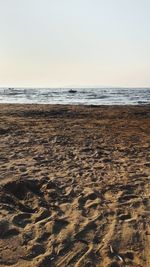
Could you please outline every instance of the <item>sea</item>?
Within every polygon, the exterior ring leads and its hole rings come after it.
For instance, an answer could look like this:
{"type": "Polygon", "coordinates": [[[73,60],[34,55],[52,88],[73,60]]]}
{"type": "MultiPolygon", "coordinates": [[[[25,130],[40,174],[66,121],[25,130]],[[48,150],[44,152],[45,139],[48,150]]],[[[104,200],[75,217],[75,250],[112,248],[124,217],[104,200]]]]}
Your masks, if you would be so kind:
{"type": "Polygon", "coordinates": [[[150,104],[150,88],[0,88],[0,103],[24,104],[62,104],[77,105],[81,104],[86,105],[146,105],[150,104]]]}

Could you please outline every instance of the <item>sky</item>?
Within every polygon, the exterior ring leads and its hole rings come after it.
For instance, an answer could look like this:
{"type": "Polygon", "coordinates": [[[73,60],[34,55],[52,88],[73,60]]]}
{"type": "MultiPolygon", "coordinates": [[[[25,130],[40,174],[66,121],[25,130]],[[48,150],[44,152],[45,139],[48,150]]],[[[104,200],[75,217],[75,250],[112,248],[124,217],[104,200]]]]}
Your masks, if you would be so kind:
{"type": "Polygon", "coordinates": [[[0,0],[0,87],[8,86],[25,87],[102,87],[108,86],[129,87],[150,87],[150,0],[0,0]]]}

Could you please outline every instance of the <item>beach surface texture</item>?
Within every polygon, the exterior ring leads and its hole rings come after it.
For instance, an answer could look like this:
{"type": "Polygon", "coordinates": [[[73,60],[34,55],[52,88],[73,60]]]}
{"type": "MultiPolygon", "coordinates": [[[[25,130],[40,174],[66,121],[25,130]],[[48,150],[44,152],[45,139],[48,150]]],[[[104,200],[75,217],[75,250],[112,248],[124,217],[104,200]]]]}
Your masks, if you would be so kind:
{"type": "Polygon", "coordinates": [[[149,181],[150,175],[150,106],[72,106],[50,105],[10,105],[0,104],[0,266],[25,267],[126,267],[150,267],[150,208],[149,201],[150,185],[149,181]]]}

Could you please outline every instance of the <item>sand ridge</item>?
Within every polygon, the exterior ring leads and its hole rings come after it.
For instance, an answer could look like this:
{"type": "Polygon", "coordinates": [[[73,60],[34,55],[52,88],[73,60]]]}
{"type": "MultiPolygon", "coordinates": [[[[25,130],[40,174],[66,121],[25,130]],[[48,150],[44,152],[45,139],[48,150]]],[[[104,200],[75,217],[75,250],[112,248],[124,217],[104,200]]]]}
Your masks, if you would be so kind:
{"type": "Polygon", "coordinates": [[[150,106],[133,106],[111,107],[44,105],[0,105],[0,216],[0,266],[27,267],[56,267],[71,266],[78,267],[117,267],[121,266],[138,267],[150,267],[150,255],[149,250],[150,240],[149,225],[150,210],[149,201],[150,185],[149,181],[150,173],[150,106]]]}

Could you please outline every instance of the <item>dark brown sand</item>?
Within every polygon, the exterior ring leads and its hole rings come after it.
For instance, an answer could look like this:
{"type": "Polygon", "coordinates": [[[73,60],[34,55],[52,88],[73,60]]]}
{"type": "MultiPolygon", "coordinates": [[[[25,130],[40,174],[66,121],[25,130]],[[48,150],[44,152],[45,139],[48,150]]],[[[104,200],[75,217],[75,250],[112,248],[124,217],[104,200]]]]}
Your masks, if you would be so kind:
{"type": "Polygon", "coordinates": [[[134,267],[150,267],[150,234],[149,230],[150,208],[149,204],[150,152],[150,106],[136,107],[99,107],[77,106],[23,105],[0,105],[0,266],[31,267],[65,267],[91,267],[117,267],[121,266],[134,267]]]}

